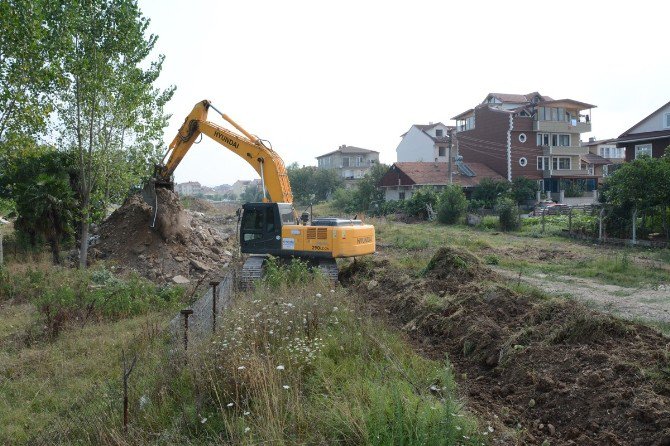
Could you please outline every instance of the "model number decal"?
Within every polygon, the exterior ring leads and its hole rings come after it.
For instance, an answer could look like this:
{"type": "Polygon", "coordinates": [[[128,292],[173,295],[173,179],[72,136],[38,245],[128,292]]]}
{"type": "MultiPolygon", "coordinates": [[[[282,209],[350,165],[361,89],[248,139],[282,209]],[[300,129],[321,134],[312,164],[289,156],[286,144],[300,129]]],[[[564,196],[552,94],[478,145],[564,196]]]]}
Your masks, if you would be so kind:
{"type": "Polygon", "coordinates": [[[312,245],[312,250],[319,251],[327,251],[329,250],[327,246],[312,245]]]}
{"type": "Polygon", "coordinates": [[[372,242],[372,238],[371,236],[367,236],[365,237],[358,237],[357,239],[357,243],[359,244],[370,243],[372,242]]]}

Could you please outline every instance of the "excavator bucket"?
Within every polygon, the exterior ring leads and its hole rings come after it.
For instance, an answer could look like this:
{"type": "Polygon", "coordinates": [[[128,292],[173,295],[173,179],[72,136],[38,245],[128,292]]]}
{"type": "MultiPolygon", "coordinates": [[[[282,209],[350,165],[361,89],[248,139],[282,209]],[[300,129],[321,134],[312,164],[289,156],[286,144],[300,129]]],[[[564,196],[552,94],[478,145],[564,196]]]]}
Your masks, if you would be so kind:
{"type": "Polygon", "coordinates": [[[153,228],[155,225],[156,217],[158,209],[158,203],[156,191],[156,182],[155,178],[151,178],[145,185],[142,190],[141,193],[143,200],[152,208],[151,227],[153,228]]]}

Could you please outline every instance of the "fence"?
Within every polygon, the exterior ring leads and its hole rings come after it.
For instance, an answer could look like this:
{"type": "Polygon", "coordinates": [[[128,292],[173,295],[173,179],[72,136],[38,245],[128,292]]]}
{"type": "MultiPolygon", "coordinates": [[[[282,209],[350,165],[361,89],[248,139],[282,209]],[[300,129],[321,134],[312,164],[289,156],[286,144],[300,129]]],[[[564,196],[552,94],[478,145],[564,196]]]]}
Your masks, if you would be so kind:
{"type": "Polygon", "coordinates": [[[59,412],[51,425],[36,434],[27,442],[32,445],[70,444],[74,443],[97,444],[103,434],[114,437],[123,432],[133,434],[132,427],[133,416],[140,412],[149,401],[139,390],[158,379],[157,367],[170,368],[169,375],[176,377],[187,364],[186,351],[206,339],[217,330],[217,319],[231,303],[235,292],[236,270],[231,270],[219,281],[212,281],[207,291],[188,308],[182,310],[165,326],[147,326],[141,337],[134,341],[136,349],[134,355],[122,350],[119,355],[118,378],[107,380],[92,387],[82,394],[67,408],[59,412]],[[155,348],[156,344],[168,340],[169,348],[155,348]]]}
{"type": "MultiPolygon", "coordinates": [[[[610,218],[616,210],[612,207],[596,204],[589,205],[567,206],[553,206],[541,210],[539,215],[541,229],[541,233],[546,233],[547,217],[560,216],[568,216],[564,226],[558,234],[567,237],[605,244],[620,245],[633,245],[656,248],[670,248],[670,242],[666,240],[645,240],[638,237],[638,221],[639,216],[637,211],[632,211],[629,220],[624,220],[629,223],[630,227],[623,226],[620,220],[616,226],[616,220],[610,218]],[[609,231],[619,234],[630,230],[631,238],[614,237],[609,235],[609,231]],[[581,220],[577,226],[574,220],[585,215],[592,217],[594,221],[585,223],[581,220]]],[[[551,224],[556,224],[554,219],[551,224]]]]}

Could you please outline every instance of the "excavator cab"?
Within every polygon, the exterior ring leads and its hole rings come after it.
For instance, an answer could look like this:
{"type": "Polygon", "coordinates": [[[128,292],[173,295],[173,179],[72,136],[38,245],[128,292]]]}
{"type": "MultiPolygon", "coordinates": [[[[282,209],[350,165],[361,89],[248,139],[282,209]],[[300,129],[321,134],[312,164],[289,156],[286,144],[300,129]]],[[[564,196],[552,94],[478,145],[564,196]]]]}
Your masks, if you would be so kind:
{"type": "Polygon", "coordinates": [[[240,244],[242,253],[253,254],[268,254],[276,256],[281,255],[282,243],[282,224],[295,224],[293,207],[287,203],[245,203],[242,208],[243,210],[240,227],[240,244]]]}

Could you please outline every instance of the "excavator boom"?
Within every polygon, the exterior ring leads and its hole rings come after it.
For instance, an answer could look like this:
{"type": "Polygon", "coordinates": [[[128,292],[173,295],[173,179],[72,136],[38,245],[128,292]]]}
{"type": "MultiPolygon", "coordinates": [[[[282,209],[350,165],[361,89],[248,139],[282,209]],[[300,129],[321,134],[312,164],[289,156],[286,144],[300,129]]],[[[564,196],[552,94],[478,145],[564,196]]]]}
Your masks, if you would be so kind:
{"type": "Polygon", "coordinates": [[[292,203],[293,197],[285,166],[278,154],[259,139],[245,130],[225,114],[218,112],[222,117],[244,135],[240,135],[207,120],[210,107],[219,112],[207,99],[197,103],[187,117],[170,145],[166,155],[168,159],[164,164],[156,167],[155,181],[156,185],[171,184],[171,178],[176,168],[192,146],[202,133],[238,155],[250,164],[260,176],[262,182],[264,202],[279,202],[292,203]]]}

